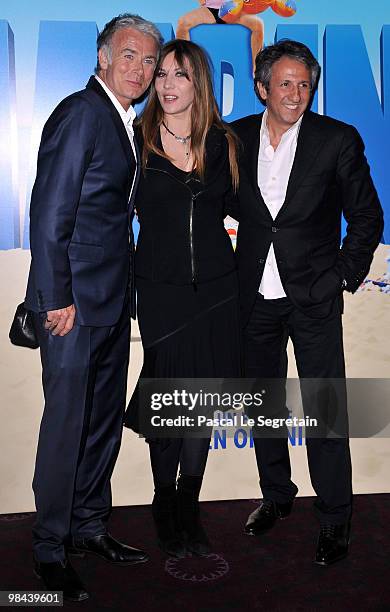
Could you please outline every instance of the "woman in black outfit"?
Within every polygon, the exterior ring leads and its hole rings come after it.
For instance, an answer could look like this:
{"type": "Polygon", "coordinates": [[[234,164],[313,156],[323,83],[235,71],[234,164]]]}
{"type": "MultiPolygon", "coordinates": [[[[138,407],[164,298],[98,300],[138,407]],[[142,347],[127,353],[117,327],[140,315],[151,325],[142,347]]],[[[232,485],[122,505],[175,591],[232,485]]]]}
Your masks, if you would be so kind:
{"type": "MultiPolygon", "coordinates": [[[[237,282],[233,249],[223,224],[228,196],[237,189],[238,179],[235,138],[229,127],[221,121],[213,93],[207,56],[200,47],[189,41],[174,40],[163,47],[149,97],[139,125],[137,140],[142,147],[143,171],[138,188],[136,205],[140,226],[136,255],[136,281],[138,300],[138,318],[144,351],[144,361],[141,378],[213,378],[238,377],[240,373],[240,351],[237,282]]],[[[169,555],[185,556],[187,551],[202,555],[210,553],[210,544],[200,522],[198,500],[209,449],[210,438],[148,439],[155,491],[152,507],[160,547],[169,555]],[[178,467],[180,475],[176,486],[178,467]]],[[[136,389],[126,413],[125,425],[134,429],[142,406],[138,406],[138,393],[136,389]]]]}

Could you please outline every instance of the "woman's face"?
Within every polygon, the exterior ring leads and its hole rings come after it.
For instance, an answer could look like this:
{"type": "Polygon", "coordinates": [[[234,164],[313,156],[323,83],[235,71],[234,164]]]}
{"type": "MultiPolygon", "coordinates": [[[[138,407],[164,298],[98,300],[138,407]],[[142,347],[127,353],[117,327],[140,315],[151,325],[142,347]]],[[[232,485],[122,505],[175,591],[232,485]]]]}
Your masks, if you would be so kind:
{"type": "Polygon", "coordinates": [[[186,60],[183,69],[178,65],[175,59],[173,51],[165,57],[156,75],[155,82],[155,88],[161,105],[163,110],[166,115],[183,116],[190,114],[194,98],[194,88],[192,71],[188,62],[186,60]]]}

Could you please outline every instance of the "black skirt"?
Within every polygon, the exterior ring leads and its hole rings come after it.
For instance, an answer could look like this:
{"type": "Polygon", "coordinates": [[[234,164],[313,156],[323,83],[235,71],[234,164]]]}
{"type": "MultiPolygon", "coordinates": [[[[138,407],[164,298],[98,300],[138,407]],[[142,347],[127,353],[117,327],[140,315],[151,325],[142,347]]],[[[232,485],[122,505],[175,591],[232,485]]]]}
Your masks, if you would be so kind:
{"type": "MultiPolygon", "coordinates": [[[[144,361],[140,378],[238,378],[241,374],[241,351],[237,275],[233,272],[223,277],[206,283],[198,284],[195,289],[192,285],[179,286],[156,283],[137,277],[138,319],[144,351],[144,361]]],[[[140,407],[137,385],[127,408],[124,424],[138,433],[138,418],[140,407]]]]}

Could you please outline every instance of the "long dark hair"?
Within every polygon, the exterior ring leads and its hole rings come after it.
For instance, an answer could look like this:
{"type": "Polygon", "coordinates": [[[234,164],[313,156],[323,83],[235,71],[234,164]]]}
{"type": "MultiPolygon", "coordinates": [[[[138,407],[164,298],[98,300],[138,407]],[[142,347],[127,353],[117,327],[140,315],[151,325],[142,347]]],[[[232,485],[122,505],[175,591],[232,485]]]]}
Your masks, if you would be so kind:
{"type": "Polygon", "coordinates": [[[237,189],[239,181],[239,173],[237,159],[237,151],[238,143],[237,138],[229,126],[222,121],[214,95],[209,61],[205,51],[198,45],[190,41],[176,39],[169,42],[162,48],[147,102],[140,120],[144,142],[142,164],[145,169],[149,154],[153,152],[164,157],[169,158],[157,144],[158,132],[162,123],[164,114],[155,89],[155,80],[164,60],[170,53],[174,53],[175,60],[180,68],[186,71],[186,64],[190,66],[192,71],[192,80],[194,87],[194,99],[191,112],[191,148],[194,160],[194,166],[199,176],[203,181],[205,173],[205,143],[207,134],[211,126],[215,125],[225,131],[229,149],[229,161],[233,187],[237,189]]]}

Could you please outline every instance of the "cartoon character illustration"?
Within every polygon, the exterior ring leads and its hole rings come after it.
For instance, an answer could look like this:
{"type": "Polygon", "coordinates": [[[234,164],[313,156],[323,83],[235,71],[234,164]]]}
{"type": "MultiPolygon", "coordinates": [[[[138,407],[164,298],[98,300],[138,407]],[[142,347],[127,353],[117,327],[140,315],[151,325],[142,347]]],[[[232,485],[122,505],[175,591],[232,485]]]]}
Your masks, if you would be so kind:
{"type": "Polygon", "coordinates": [[[296,12],[296,4],[295,0],[226,0],[221,3],[220,16],[224,21],[228,21],[222,16],[221,12],[226,15],[230,22],[239,17],[241,12],[244,14],[257,14],[270,8],[277,14],[283,17],[292,17],[296,12]]]}
{"type": "Polygon", "coordinates": [[[257,53],[263,48],[264,34],[264,28],[263,21],[256,15],[270,8],[277,14],[282,17],[291,17],[295,14],[297,9],[295,0],[198,0],[200,6],[180,17],[177,24],[176,37],[181,39],[190,40],[189,32],[191,28],[203,24],[238,24],[247,27],[251,32],[251,48],[253,64],[253,70],[255,67],[255,60],[257,53]]]}
{"type": "MultiPolygon", "coordinates": [[[[232,23],[242,25],[248,28],[251,32],[251,49],[254,67],[256,54],[263,48],[264,32],[263,21],[254,14],[250,14],[244,10],[245,0],[229,0],[224,2],[223,0],[199,0],[199,7],[181,16],[178,21],[176,33],[177,38],[189,40],[190,38],[189,33],[190,29],[198,25],[205,24],[219,24],[232,23]]],[[[265,4],[265,0],[262,2],[249,2],[249,4],[265,4]]]]}
{"type": "Polygon", "coordinates": [[[235,23],[239,16],[242,10],[244,4],[243,0],[229,0],[222,3],[220,9],[219,7],[218,16],[223,22],[228,23],[235,23]]]}
{"type": "Polygon", "coordinates": [[[264,11],[268,8],[273,4],[274,0],[243,0],[243,11],[248,14],[256,14],[264,11]]]}
{"type": "Polygon", "coordinates": [[[294,0],[274,0],[271,7],[274,12],[283,17],[289,17],[293,16],[296,12],[296,4],[294,0]]]}

